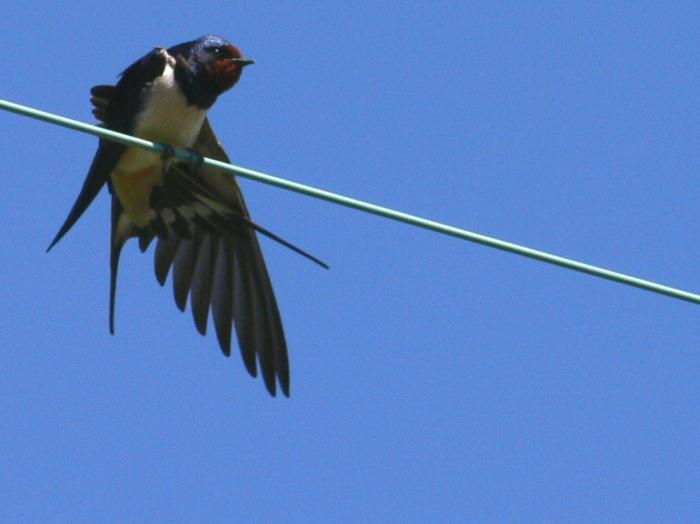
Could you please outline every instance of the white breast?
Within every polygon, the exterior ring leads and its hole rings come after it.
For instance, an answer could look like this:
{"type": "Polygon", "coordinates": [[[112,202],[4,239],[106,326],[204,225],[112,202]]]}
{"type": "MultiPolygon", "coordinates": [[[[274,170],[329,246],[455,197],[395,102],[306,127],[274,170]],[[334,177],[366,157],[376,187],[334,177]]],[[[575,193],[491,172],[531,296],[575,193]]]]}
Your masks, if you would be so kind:
{"type": "Polygon", "coordinates": [[[174,77],[173,60],[168,60],[163,75],[152,82],[142,110],[135,117],[134,135],[157,142],[167,143],[176,148],[189,148],[194,144],[206,116],[207,111],[194,105],[188,105],[185,97],[182,93],[174,77]]]}

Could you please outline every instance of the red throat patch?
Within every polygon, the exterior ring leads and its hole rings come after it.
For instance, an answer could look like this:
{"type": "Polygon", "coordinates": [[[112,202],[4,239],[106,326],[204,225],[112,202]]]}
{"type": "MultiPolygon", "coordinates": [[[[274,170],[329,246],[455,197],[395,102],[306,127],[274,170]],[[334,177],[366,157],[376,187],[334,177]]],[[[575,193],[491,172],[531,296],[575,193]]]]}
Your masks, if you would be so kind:
{"type": "Polygon", "coordinates": [[[223,91],[231,88],[239,79],[241,75],[241,65],[226,59],[218,59],[208,71],[211,82],[223,91]]]}

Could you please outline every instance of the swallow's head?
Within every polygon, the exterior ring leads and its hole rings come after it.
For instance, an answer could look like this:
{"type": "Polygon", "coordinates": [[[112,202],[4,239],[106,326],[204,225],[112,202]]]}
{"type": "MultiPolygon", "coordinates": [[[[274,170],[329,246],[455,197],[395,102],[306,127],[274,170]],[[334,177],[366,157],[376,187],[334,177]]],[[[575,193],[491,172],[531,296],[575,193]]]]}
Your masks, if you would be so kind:
{"type": "Polygon", "coordinates": [[[188,60],[195,75],[212,89],[220,94],[229,89],[238,82],[244,67],[254,63],[252,59],[245,59],[238,48],[221,37],[215,36],[204,36],[193,42],[188,60]]]}

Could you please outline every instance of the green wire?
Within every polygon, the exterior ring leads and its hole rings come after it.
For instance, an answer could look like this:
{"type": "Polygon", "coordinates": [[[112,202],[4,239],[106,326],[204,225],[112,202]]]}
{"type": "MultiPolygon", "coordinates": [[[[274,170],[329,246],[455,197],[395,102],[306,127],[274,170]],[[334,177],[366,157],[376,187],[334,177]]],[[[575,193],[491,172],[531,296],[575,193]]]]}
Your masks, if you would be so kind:
{"type": "MultiPolygon", "coordinates": [[[[465,240],[558,266],[689,302],[700,304],[700,295],[569,259],[461,229],[434,221],[312,187],[205,157],[202,164],[218,168],[225,172],[355,209],[465,240]]],[[[161,153],[165,152],[163,145],[49,113],[0,99],[0,108],[8,111],[104,138],[127,145],[132,145],[161,153]]],[[[197,163],[201,158],[187,151],[175,150],[175,156],[188,162],[197,163]]]]}

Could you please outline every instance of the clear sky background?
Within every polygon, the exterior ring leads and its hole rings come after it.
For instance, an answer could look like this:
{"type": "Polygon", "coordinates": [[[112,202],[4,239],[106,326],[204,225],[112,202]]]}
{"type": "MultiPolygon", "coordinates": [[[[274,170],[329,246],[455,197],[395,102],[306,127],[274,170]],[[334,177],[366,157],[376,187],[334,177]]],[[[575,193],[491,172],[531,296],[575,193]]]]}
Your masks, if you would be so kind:
{"type": "MultiPolygon", "coordinates": [[[[329,272],[266,240],[262,241],[286,328],[292,362],[292,397],[272,399],[245,371],[238,355],[224,359],[213,336],[199,337],[189,314],[176,311],[171,288],[156,285],[151,256],[128,244],[121,262],[116,337],[107,333],[109,201],[104,193],[64,240],[48,255],[44,252],[74,201],[96,147],[96,138],[0,112],[0,224],[0,421],[0,521],[5,522],[151,521],[198,522],[458,521],[511,522],[689,521],[700,512],[700,306],[625,287],[246,181],[241,182],[255,220],[329,262],[329,272]]],[[[87,91],[94,84],[112,82],[120,71],[156,45],[172,45],[209,33],[224,35],[257,61],[211,111],[211,122],[235,163],[677,287],[700,291],[700,96],[700,9],[695,2],[576,3],[480,2],[154,2],[10,2],[0,16],[2,55],[1,97],[92,123],[87,91]]]]}

